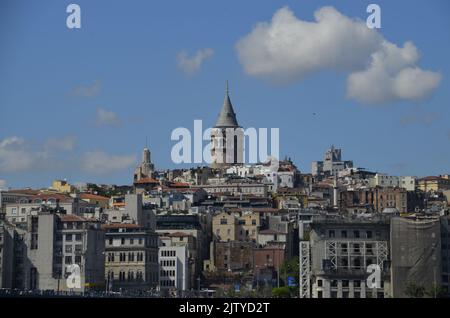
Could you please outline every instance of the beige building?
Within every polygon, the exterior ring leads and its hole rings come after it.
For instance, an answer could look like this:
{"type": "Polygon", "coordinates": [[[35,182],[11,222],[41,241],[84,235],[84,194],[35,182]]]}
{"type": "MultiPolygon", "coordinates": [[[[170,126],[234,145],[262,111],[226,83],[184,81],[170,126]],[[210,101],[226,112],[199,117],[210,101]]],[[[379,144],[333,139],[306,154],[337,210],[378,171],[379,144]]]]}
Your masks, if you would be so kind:
{"type": "Polygon", "coordinates": [[[260,225],[260,219],[259,214],[250,212],[238,213],[231,213],[223,212],[213,216],[212,226],[213,236],[214,240],[222,242],[233,241],[257,241],[258,231],[260,225]]]}
{"type": "Polygon", "coordinates": [[[430,176],[419,179],[418,184],[418,188],[421,190],[426,192],[431,191],[450,190],[450,179],[449,175],[444,175],[446,176],[430,176]]]}
{"type": "Polygon", "coordinates": [[[86,193],[81,193],[80,195],[79,193],[79,198],[84,201],[95,205],[104,209],[108,208],[110,200],[110,198],[94,194],[86,193]]]}
{"type": "Polygon", "coordinates": [[[72,185],[71,185],[65,180],[54,180],[52,183],[51,189],[61,193],[73,193],[75,189],[72,185]]]}
{"type": "Polygon", "coordinates": [[[120,288],[139,290],[148,290],[157,286],[159,281],[158,272],[158,245],[157,235],[154,231],[135,224],[109,224],[101,226],[105,231],[105,277],[108,290],[117,290],[120,288]]]}

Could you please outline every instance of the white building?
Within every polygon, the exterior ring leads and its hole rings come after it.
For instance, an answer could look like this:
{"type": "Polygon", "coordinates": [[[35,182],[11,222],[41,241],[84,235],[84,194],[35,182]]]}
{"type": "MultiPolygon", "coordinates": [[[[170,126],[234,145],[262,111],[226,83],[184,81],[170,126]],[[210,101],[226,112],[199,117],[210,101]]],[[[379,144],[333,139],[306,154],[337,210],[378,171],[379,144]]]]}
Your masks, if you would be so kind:
{"type": "Polygon", "coordinates": [[[416,181],[415,177],[409,176],[392,176],[385,174],[376,174],[374,177],[369,179],[369,185],[372,187],[378,186],[381,187],[400,187],[405,189],[408,191],[415,191],[416,181]]]}
{"type": "Polygon", "coordinates": [[[189,283],[189,272],[188,251],[187,246],[161,246],[159,249],[159,260],[160,272],[159,285],[161,290],[182,291],[188,290],[190,288],[189,283]]]}

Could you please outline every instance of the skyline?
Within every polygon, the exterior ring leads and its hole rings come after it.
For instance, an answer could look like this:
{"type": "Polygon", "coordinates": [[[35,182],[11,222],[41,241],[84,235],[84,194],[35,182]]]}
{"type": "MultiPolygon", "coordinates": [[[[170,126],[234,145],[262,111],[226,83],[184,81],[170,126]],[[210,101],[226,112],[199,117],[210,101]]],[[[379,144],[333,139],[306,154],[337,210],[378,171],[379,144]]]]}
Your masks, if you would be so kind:
{"type": "MultiPolygon", "coordinates": [[[[345,22],[349,32],[355,28],[355,17],[365,22],[367,2],[306,1],[301,3],[264,2],[256,8],[250,3],[240,4],[236,11],[237,2],[213,5],[205,1],[193,4],[177,3],[177,10],[172,10],[173,3],[139,3],[129,8],[116,3],[77,1],[82,10],[82,29],[70,31],[65,25],[67,2],[57,3],[43,2],[39,4],[22,1],[6,1],[1,4],[0,38],[5,48],[0,55],[0,180],[6,180],[6,187],[47,187],[53,179],[68,179],[71,183],[86,182],[129,184],[147,138],[156,169],[183,168],[196,165],[176,165],[170,161],[170,151],[175,142],[170,140],[170,132],[177,127],[193,128],[194,119],[202,119],[205,125],[213,126],[220,111],[226,79],[230,81],[230,97],[240,125],[244,127],[280,127],[280,157],[289,156],[302,172],[310,172],[312,160],[320,160],[331,143],[343,149],[343,160],[354,160],[356,166],[388,174],[421,176],[449,173],[450,143],[448,74],[450,70],[447,60],[450,53],[449,24],[443,12],[450,5],[444,1],[436,1],[431,4],[407,1],[392,3],[377,0],[382,9],[382,29],[378,32],[364,31],[350,57],[346,58],[348,43],[345,34],[330,47],[342,53],[320,55],[317,63],[301,63],[301,57],[287,55],[281,62],[293,60],[293,66],[274,61],[274,65],[261,69],[260,65],[269,65],[262,55],[248,60],[255,42],[277,49],[264,35],[270,34],[281,19],[281,31],[291,30],[302,39],[302,25],[308,20],[308,35],[328,29],[320,21],[345,22]],[[407,56],[404,68],[420,69],[423,85],[413,90],[382,91],[368,97],[366,89],[352,85],[352,78],[367,70],[372,54],[380,51],[382,40],[395,45],[401,57],[407,56]],[[324,20],[313,18],[318,9],[324,20]],[[335,8],[320,12],[327,5],[335,8]],[[419,24],[416,17],[419,13],[423,21],[419,24]]],[[[330,46],[305,46],[297,50],[307,53],[329,50],[330,46]]]]}

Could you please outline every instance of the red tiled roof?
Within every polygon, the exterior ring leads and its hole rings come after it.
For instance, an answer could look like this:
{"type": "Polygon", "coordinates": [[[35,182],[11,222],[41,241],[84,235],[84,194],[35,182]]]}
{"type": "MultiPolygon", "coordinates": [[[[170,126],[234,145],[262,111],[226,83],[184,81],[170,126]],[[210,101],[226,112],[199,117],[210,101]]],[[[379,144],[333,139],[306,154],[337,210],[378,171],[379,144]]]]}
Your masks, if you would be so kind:
{"type": "Polygon", "coordinates": [[[422,178],[419,180],[430,181],[434,181],[444,179],[444,178],[436,176],[429,176],[422,178]]]}
{"type": "Polygon", "coordinates": [[[173,182],[169,184],[169,187],[178,188],[189,188],[190,186],[190,184],[189,183],[177,182],[173,182]]]}
{"type": "Polygon", "coordinates": [[[151,183],[158,184],[159,182],[158,180],[148,177],[146,177],[134,182],[134,184],[138,184],[151,183]]]}
{"type": "Polygon", "coordinates": [[[109,197],[102,196],[94,194],[88,193],[82,193],[79,195],[81,199],[85,199],[102,200],[109,200],[109,197]]]}

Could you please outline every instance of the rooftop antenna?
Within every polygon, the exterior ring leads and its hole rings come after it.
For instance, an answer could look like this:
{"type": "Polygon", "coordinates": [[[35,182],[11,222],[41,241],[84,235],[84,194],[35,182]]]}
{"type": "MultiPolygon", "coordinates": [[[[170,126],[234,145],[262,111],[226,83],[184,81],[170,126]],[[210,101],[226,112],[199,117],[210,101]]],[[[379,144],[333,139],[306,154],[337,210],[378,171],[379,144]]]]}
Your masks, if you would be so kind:
{"type": "Polygon", "coordinates": [[[226,81],[226,93],[228,96],[229,92],[229,84],[227,79],[226,81]]]}
{"type": "Polygon", "coordinates": [[[147,149],[148,147],[148,138],[146,135],[145,146],[147,149]]]}

